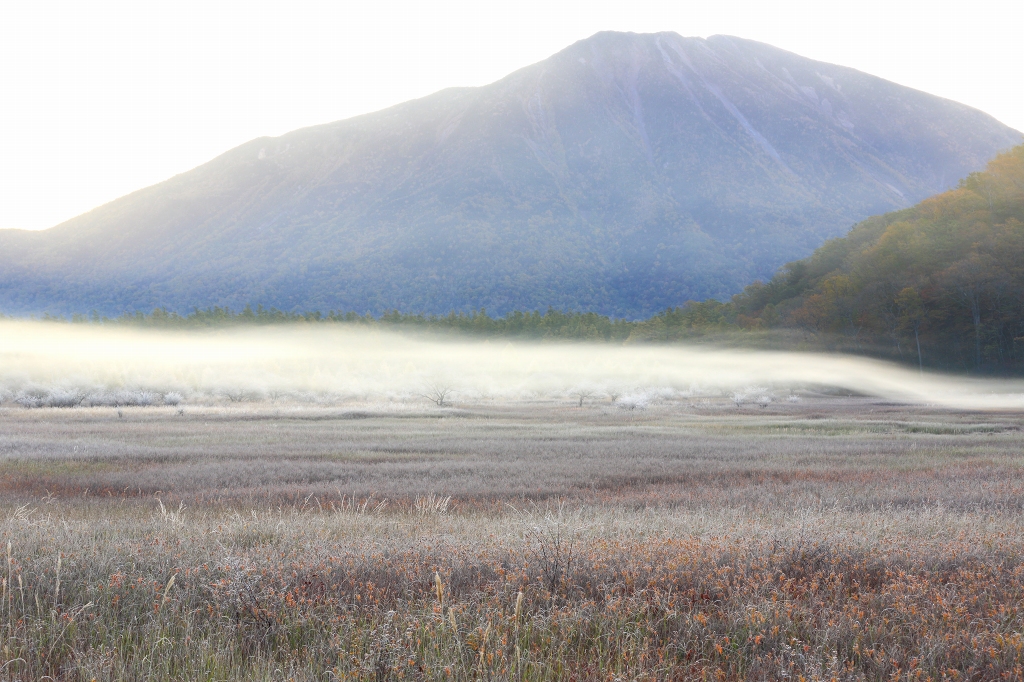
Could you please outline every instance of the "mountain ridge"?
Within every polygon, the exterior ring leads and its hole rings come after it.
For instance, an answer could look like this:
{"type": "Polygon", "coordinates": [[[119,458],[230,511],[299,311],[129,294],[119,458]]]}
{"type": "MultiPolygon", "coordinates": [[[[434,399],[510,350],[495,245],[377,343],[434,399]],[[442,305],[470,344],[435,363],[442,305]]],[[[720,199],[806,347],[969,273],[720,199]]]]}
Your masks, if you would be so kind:
{"type": "Polygon", "coordinates": [[[123,310],[259,303],[287,310],[308,309],[432,312],[486,307],[499,313],[515,308],[585,308],[622,316],[641,316],[692,298],[726,297],[870,215],[906,206],[951,184],[1021,137],[981,112],[848,69],[809,60],[756,42],[728,37],[688,40],[673,34],[622,34],[605,31],[479,88],[451,88],[372,113],[247,142],[186,173],[128,195],[41,233],[0,231],[0,309],[9,312],[119,312],[123,310]]]}

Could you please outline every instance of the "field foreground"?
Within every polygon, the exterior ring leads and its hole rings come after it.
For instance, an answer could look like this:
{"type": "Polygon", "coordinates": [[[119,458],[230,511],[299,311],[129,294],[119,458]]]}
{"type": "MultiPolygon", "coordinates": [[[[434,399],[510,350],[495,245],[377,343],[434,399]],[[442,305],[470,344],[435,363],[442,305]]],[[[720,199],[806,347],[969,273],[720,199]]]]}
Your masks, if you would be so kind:
{"type": "Polygon", "coordinates": [[[0,575],[0,680],[677,679],[1024,680],[1024,441],[1019,414],[968,412],[902,406],[866,399],[806,395],[801,402],[736,406],[724,400],[671,400],[630,411],[587,401],[582,408],[554,402],[432,408],[374,406],[316,407],[267,403],[175,408],[0,408],[0,540],[6,552],[0,575]]]}

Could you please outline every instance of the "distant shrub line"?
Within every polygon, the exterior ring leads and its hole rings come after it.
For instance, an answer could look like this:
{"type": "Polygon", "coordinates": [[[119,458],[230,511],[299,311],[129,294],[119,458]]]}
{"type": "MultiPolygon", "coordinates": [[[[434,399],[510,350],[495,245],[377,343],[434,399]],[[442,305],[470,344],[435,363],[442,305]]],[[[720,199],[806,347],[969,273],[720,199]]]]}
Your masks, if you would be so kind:
{"type": "Polygon", "coordinates": [[[332,324],[400,331],[419,331],[493,338],[511,338],[535,340],[575,340],[618,343],[705,341],[735,345],[811,350],[831,348],[863,353],[871,351],[865,347],[847,348],[844,339],[779,327],[775,329],[745,325],[734,301],[687,301],[644,320],[617,319],[594,312],[562,311],[550,307],[545,311],[513,311],[501,317],[491,315],[484,309],[468,312],[451,312],[446,315],[413,314],[391,311],[378,316],[338,311],[287,312],[272,308],[246,306],[240,313],[225,307],[196,308],[183,315],[159,307],[150,313],[136,312],[109,318],[94,312],[89,315],[75,314],[69,318],[46,314],[40,319],[50,322],[180,330],[287,324],[332,324]]]}
{"type": "MultiPolygon", "coordinates": [[[[287,312],[272,308],[246,306],[242,311],[236,312],[227,307],[196,308],[183,315],[159,307],[150,313],[136,312],[109,318],[94,312],[89,315],[76,314],[69,318],[45,314],[41,319],[49,322],[177,330],[192,330],[291,324],[336,325],[397,331],[418,331],[479,337],[547,341],[570,340],[627,344],[644,343],[702,342],[730,346],[782,350],[842,352],[884,358],[916,367],[920,361],[918,356],[903,353],[901,348],[872,338],[867,334],[851,336],[825,329],[819,330],[798,326],[786,318],[767,323],[767,314],[753,323],[745,313],[750,297],[763,285],[756,283],[730,301],[690,301],[643,320],[616,319],[593,312],[560,311],[550,308],[544,312],[513,311],[502,317],[492,316],[484,309],[440,315],[411,314],[392,311],[379,316],[337,311],[287,312]]],[[[971,370],[956,362],[943,362],[954,348],[924,358],[923,366],[956,371],[971,370]]],[[[1003,365],[985,368],[985,374],[1016,374],[1016,367],[1003,365]]],[[[921,344],[928,342],[935,351],[934,340],[921,335],[921,344]]]]}
{"type": "Polygon", "coordinates": [[[696,337],[712,332],[738,328],[727,313],[728,304],[710,302],[689,302],[682,307],[670,309],[647,320],[635,321],[615,319],[594,312],[565,312],[550,308],[546,311],[514,311],[502,317],[491,316],[484,310],[436,315],[412,314],[390,311],[379,316],[337,311],[287,312],[272,308],[246,306],[242,311],[236,312],[227,307],[196,308],[190,313],[182,315],[159,307],[150,313],[125,313],[116,317],[106,317],[94,312],[88,316],[77,314],[68,319],[60,316],[44,315],[42,320],[78,324],[94,324],[169,329],[197,329],[236,326],[306,323],[313,324],[342,324],[366,327],[418,329],[428,331],[451,332],[484,336],[625,342],[632,340],[668,340],[696,337]],[[665,335],[665,328],[672,328],[673,334],[665,335]]]}

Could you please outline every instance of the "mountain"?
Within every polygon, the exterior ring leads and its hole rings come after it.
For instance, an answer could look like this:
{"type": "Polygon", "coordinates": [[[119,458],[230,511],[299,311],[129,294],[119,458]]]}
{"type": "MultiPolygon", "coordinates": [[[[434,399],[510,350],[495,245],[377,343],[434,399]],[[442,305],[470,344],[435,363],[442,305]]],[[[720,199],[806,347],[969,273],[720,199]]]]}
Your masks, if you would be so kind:
{"type": "Polygon", "coordinates": [[[451,89],[371,114],[246,143],[197,168],[44,231],[0,230],[0,311],[10,314],[169,309],[257,304],[291,310],[447,312],[484,306],[493,313],[555,306],[637,318],[691,299],[728,296],[873,214],[903,208],[944,189],[1022,139],[1020,134],[977,110],[845,68],[814,61],[766,45],[733,37],[683,38],[673,33],[633,34],[606,32],[593,36],[485,87],[451,89]]]}

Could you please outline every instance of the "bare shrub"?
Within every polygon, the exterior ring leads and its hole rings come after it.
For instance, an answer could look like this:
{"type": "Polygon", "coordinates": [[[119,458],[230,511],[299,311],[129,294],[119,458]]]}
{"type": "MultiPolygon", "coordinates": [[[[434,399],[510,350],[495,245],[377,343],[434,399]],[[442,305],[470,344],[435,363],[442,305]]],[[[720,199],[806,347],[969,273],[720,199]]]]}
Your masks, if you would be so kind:
{"type": "Polygon", "coordinates": [[[125,407],[150,406],[156,403],[161,398],[155,393],[140,389],[122,389],[114,391],[100,391],[92,393],[84,398],[84,402],[90,406],[117,407],[125,407]]]}
{"type": "Polygon", "coordinates": [[[98,407],[102,406],[107,407],[111,407],[116,406],[116,401],[113,393],[104,391],[99,391],[88,394],[84,402],[85,404],[91,407],[98,407]]]}
{"type": "Polygon", "coordinates": [[[731,398],[737,408],[747,403],[752,403],[764,408],[771,404],[775,399],[774,394],[768,389],[764,387],[752,386],[739,390],[732,393],[731,398]]]}
{"type": "Polygon", "coordinates": [[[239,388],[231,388],[227,389],[223,389],[218,393],[230,402],[234,403],[253,402],[258,401],[264,396],[258,391],[239,388]]]}
{"type": "Polygon", "coordinates": [[[419,396],[430,401],[439,407],[444,407],[451,404],[451,397],[453,390],[450,386],[443,384],[432,384],[426,388],[425,392],[419,396]]]}
{"type": "Polygon", "coordinates": [[[21,389],[16,395],[14,399],[16,403],[24,407],[31,408],[37,408],[45,405],[48,392],[38,388],[21,389]]]}
{"type": "Polygon", "coordinates": [[[629,411],[646,410],[649,404],[649,397],[643,394],[638,394],[636,395],[629,395],[621,397],[618,402],[618,406],[622,409],[629,411]]]}
{"type": "Polygon", "coordinates": [[[581,408],[584,406],[584,401],[593,397],[595,393],[593,390],[585,388],[578,388],[571,391],[570,395],[574,397],[578,402],[577,406],[581,408]]]}
{"type": "Polygon", "coordinates": [[[150,406],[157,402],[159,396],[153,392],[142,390],[127,391],[121,394],[121,398],[124,406],[150,406]]]}
{"type": "Polygon", "coordinates": [[[170,406],[176,406],[180,404],[184,401],[184,397],[180,393],[176,392],[170,392],[163,395],[163,404],[170,406]]]}
{"type": "Polygon", "coordinates": [[[524,515],[525,530],[524,534],[531,543],[529,551],[532,558],[531,563],[539,567],[543,584],[551,595],[565,594],[579,558],[577,548],[583,528],[580,510],[569,511],[561,501],[556,509],[545,513],[541,516],[530,514],[524,515]]]}
{"type": "Polygon", "coordinates": [[[69,408],[76,407],[82,403],[85,397],[83,393],[75,389],[54,389],[45,397],[45,405],[49,407],[69,408]]]}

